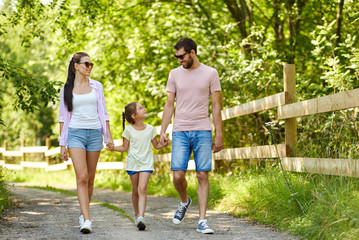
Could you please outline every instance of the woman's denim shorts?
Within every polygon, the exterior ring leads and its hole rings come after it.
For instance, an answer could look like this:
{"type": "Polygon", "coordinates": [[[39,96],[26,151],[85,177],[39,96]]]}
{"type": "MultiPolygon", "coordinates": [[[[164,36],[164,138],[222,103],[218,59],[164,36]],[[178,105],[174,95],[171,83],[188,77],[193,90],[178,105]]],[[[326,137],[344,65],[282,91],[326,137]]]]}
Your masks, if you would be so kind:
{"type": "Polygon", "coordinates": [[[69,128],[68,133],[68,148],[81,148],[87,151],[99,151],[103,149],[103,143],[102,130],[101,128],[97,129],[87,129],[69,128]]]}
{"type": "Polygon", "coordinates": [[[197,173],[199,171],[210,171],[212,167],[211,165],[212,161],[212,134],[210,130],[205,130],[201,131],[181,131],[172,133],[172,143],[171,166],[171,170],[178,170],[187,171],[188,164],[193,150],[194,159],[197,173]]]}

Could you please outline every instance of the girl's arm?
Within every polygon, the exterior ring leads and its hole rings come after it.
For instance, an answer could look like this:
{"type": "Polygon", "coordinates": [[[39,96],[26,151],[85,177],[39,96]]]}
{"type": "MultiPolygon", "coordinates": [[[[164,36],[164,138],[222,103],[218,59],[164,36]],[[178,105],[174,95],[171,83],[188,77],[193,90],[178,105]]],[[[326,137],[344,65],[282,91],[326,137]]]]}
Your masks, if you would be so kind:
{"type": "Polygon", "coordinates": [[[159,142],[158,141],[156,137],[154,137],[151,142],[152,142],[153,147],[156,149],[160,149],[165,147],[168,146],[168,140],[165,145],[164,145],[159,142]]]}
{"type": "Polygon", "coordinates": [[[123,138],[123,144],[120,146],[115,146],[111,149],[112,148],[108,148],[112,151],[124,152],[128,150],[129,146],[129,141],[125,138],[123,138]]]}

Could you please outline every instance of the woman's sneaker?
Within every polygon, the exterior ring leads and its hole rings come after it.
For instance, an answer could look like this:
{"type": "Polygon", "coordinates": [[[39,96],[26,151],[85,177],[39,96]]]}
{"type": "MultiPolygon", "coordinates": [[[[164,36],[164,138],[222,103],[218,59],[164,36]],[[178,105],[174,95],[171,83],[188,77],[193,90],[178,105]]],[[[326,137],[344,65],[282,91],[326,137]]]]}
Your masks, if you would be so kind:
{"type": "Polygon", "coordinates": [[[81,228],[84,223],[84,216],[82,215],[80,215],[79,220],[79,221],[80,226],[81,228]]]}
{"type": "Polygon", "coordinates": [[[86,220],[83,224],[80,229],[81,232],[85,234],[92,232],[92,222],[90,220],[86,220]]]}
{"type": "Polygon", "coordinates": [[[145,230],[146,227],[144,218],[140,216],[135,220],[135,222],[139,230],[145,230]]]}
{"type": "Polygon", "coordinates": [[[184,205],[180,204],[177,209],[173,218],[173,223],[175,224],[179,224],[184,220],[186,212],[189,206],[191,205],[192,201],[190,197],[188,197],[188,201],[187,204],[184,205]]]}
{"type": "Polygon", "coordinates": [[[212,234],[214,233],[214,229],[213,231],[209,226],[208,227],[207,220],[202,220],[200,221],[199,221],[197,229],[197,233],[198,232],[206,234],[212,234]]]}

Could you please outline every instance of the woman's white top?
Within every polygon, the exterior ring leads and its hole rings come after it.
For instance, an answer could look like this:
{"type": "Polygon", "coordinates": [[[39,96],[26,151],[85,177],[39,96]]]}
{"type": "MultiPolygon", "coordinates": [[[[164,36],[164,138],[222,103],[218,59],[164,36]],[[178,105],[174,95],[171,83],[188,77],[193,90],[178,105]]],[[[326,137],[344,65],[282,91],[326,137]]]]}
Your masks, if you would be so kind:
{"type": "Polygon", "coordinates": [[[156,137],[156,129],[151,125],[147,124],[145,129],[140,131],[133,128],[132,124],[127,126],[126,127],[122,135],[125,138],[129,141],[129,147],[126,166],[126,171],[133,171],[154,170],[154,161],[153,157],[151,141],[156,137]]]}
{"type": "Polygon", "coordinates": [[[91,92],[87,94],[77,94],[73,93],[73,108],[70,121],[69,128],[90,129],[97,129],[101,128],[101,124],[99,118],[97,110],[97,99],[96,94],[93,87],[91,92]]]}

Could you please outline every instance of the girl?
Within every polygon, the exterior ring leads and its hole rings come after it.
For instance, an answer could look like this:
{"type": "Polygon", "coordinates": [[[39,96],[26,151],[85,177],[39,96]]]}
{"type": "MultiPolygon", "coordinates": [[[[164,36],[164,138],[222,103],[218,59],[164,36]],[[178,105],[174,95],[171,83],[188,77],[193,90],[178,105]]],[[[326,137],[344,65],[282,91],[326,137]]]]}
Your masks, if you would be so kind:
{"type": "Polygon", "coordinates": [[[109,119],[106,108],[102,84],[89,78],[93,65],[88,54],[83,52],[79,52],[74,55],[69,64],[67,81],[60,91],[60,134],[61,132],[60,143],[61,149],[60,153],[63,160],[68,161],[67,147],[71,156],[76,175],[78,200],[80,205],[81,211],[79,219],[81,233],[90,233],[92,230],[92,224],[90,220],[90,215],[89,206],[93,192],[93,188],[96,168],[100,153],[103,147],[103,135],[108,147],[113,147],[113,142],[110,130],[109,119]]]}
{"type": "Polygon", "coordinates": [[[151,143],[155,149],[160,149],[168,145],[163,145],[158,142],[156,136],[156,131],[154,127],[143,122],[144,119],[148,116],[145,110],[140,103],[132,102],[125,107],[125,111],[123,114],[123,125],[124,131],[122,135],[124,137],[122,146],[108,147],[112,151],[126,152],[129,148],[127,159],[126,170],[130,177],[132,185],[132,201],[135,213],[135,223],[139,230],[144,230],[146,227],[144,217],[147,199],[147,187],[150,176],[154,170],[153,157],[151,143]],[[125,128],[125,117],[129,125],[125,128]]]}

